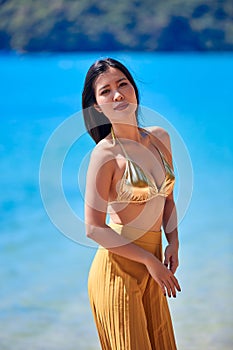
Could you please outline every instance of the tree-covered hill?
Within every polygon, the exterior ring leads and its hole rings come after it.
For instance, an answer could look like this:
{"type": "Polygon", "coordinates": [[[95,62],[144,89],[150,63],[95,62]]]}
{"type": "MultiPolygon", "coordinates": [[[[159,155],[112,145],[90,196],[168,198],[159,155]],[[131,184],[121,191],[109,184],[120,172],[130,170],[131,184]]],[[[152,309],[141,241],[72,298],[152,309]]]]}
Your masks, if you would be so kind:
{"type": "Polygon", "coordinates": [[[0,0],[0,50],[14,50],[22,52],[45,51],[62,51],[119,50],[170,51],[214,51],[233,50],[233,0],[227,0],[140,0],[119,0],[115,1],[103,0],[0,0]]]}

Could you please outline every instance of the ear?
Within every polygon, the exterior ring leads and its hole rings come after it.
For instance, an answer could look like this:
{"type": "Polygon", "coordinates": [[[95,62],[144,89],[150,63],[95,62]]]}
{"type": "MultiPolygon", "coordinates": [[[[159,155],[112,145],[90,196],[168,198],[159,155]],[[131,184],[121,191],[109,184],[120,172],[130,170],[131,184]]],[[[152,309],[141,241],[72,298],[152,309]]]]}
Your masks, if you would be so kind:
{"type": "Polygon", "coordinates": [[[99,105],[95,103],[94,106],[95,109],[100,113],[102,113],[102,110],[99,105]]]}

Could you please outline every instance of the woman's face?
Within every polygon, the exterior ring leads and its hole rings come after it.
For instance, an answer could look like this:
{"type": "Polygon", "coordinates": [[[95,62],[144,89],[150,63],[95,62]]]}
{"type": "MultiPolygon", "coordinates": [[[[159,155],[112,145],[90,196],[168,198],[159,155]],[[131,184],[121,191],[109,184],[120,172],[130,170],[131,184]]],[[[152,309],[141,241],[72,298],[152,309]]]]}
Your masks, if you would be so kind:
{"type": "Polygon", "coordinates": [[[130,120],[130,116],[135,118],[135,114],[137,107],[137,100],[134,88],[133,86],[124,74],[119,70],[115,68],[110,67],[107,71],[99,75],[96,80],[94,85],[96,101],[95,107],[99,112],[103,112],[108,118],[112,122],[118,122],[122,121],[123,117],[126,122],[130,120]]]}

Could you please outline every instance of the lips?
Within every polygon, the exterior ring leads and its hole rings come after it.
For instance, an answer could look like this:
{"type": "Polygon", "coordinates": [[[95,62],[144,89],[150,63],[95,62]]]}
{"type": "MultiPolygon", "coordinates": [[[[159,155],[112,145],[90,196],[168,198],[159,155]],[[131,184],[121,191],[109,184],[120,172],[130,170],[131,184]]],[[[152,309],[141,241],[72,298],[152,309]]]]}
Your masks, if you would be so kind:
{"type": "Polygon", "coordinates": [[[129,103],[125,102],[121,102],[123,103],[118,103],[118,104],[114,106],[114,110],[121,111],[125,109],[129,106],[129,103]]]}

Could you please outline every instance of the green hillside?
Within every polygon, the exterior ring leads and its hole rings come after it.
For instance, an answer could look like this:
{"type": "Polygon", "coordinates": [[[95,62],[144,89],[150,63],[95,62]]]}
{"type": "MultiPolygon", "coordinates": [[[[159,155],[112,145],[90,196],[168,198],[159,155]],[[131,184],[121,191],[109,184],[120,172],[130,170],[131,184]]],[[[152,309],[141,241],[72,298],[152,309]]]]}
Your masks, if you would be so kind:
{"type": "Polygon", "coordinates": [[[161,51],[229,51],[233,49],[233,0],[224,0],[206,1],[200,0],[146,0],[142,1],[134,0],[120,0],[116,1],[102,0],[4,0],[0,0],[0,50],[14,50],[22,52],[47,51],[60,51],[65,52],[99,50],[128,50],[161,51]]]}

